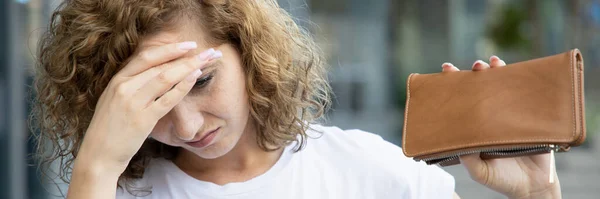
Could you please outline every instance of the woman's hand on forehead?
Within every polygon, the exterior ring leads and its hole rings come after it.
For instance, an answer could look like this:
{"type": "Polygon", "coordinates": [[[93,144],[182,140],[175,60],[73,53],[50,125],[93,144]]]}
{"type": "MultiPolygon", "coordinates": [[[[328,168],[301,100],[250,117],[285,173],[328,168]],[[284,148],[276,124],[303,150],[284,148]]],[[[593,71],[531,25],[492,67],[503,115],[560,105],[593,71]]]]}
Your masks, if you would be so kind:
{"type": "Polygon", "coordinates": [[[114,76],[100,97],[90,124],[85,134],[83,143],[75,160],[72,184],[76,186],[78,181],[85,183],[86,177],[77,174],[101,171],[104,176],[117,178],[122,173],[133,156],[139,149],[150,133],[156,123],[186,96],[202,73],[200,69],[222,56],[221,52],[211,48],[193,56],[184,56],[198,47],[195,42],[181,42],[146,48],[133,56],[124,68],[114,76]]]}

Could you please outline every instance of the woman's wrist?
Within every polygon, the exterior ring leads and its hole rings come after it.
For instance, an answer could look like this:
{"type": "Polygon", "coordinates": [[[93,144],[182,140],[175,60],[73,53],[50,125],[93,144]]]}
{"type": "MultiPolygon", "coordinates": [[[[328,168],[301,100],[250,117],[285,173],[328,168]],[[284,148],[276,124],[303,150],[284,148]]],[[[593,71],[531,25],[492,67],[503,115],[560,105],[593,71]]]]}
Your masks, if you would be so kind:
{"type": "Polygon", "coordinates": [[[67,198],[87,198],[91,199],[110,198],[114,198],[116,194],[116,188],[120,174],[123,173],[113,167],[100,163],[100,160],[95,160],[91,158],[79,156],[74,160],[73,171],[71,175],[71,180],[68,191],[67,198]]]}
{"type": "Polygon", "coordinates": [[[105,164],[100,161],[94,161],[93,158],[87,159],[89,158],[81,158],[79,157],[75,159],[73,166],[73,175],[79,175],[84,176],[87,178],[97,178],[99,177],[117,180],[119,176],[120,176],[124,169],[120,169],[118,166],[105,164]]]}
{"type": "Polygon", "coordinates": [[[120,164],[113,161],[106,160],[106,158],[101,158],[95,155],[86,152],[90,151],[82,147],[78,153],[74,161],[73,168],[73,174],[79,174],[90,177],[103,176],[117,179],[124,171],[127,165],[120,164]]]}

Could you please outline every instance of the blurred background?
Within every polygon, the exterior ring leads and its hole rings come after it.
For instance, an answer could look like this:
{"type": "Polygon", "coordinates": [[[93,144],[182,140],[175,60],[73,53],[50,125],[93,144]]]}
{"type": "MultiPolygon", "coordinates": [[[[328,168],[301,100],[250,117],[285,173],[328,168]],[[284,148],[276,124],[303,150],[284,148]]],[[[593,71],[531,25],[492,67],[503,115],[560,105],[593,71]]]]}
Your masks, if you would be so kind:
{"type": "MultiPolygon", "coordinates": [[[[497,55],[509,63],[555,54],[578,48],[582,51],[585,62],[586,113],[588,138],[583,146],[575,148],[567,154],[557,154],[557,167],[564,198],[600,198],[600,95],[600,9],[600,0],[363,0],[279,0],[281,6],[292,14],[300,24],[312,32],[324,51],[331,67],[330,78],[335,94],[333,110],[328,113],[328,123],[345,128],[357,128],[379,134],[389,141],[401,145],[406,79],[410,73],[429,73],[440,72],[442,62],[450,62],[463,70],[468,70],[476,59],[487,61],[491,55],[497,55]]],[[[35,145],[27,126],[27,116],[30,110],[29,95],[37,41],[59,0],[0,0],[0,100],[0,179],[0,198],[57,198],[58,190],[67,185],[54,186],[51,179],[41,178],[30,156],[35,145]]],[[[443,168],[456,177],[456,191],[464,198],[505,198],[472,181],[461,166],[443,168]]]]}

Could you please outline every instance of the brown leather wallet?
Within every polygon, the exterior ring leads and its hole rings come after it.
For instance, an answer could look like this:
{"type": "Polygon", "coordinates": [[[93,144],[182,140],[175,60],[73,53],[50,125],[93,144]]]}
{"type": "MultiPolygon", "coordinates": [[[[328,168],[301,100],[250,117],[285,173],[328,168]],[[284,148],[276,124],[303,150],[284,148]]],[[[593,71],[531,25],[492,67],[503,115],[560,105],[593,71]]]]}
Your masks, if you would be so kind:
{"type": "Polygon", "coordinates": [[[407,95],[402,146],[405,155],[417,161],[424,161],[428,164],[438,164],[442,166],[458,164],[460,155],[479,153],[483,159],[510,157],[547,153],[551,151],[566,152],[572,147],[582,144],[586,136],[584,106],[584,65],[581,53],[577,48],[568,52],[507,65],[506,66],[479,71],[468,71],[428,74],[410,74],[407,83],[407,95]]]}

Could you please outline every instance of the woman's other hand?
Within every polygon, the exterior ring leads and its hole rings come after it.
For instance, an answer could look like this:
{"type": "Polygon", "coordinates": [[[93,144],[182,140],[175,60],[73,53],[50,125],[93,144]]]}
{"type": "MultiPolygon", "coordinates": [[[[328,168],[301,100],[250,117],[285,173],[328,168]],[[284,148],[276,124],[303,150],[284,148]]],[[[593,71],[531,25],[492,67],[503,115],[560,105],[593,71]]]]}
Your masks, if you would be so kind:
{"type": "MultiPolygon", "coordinates": [[[[550,154],[546,154],[508,158],[482,160],[479,153],[461,156],[460,161],[468,171],[472,179],[481,184],[510,198],[560,198],[561,194],[560,185],[555,170],[551,169],[550,154]],[[554,183],[549,182],[549,175],[554,175],[554,183]]],[[[474,63],[472,67],[472,71],[490,70],[494,70],[494,68],[506,66],[505,62],[496,56],[492,56],[489,61],[489,64],[483,61],[479,60],[474,63]]],[[[460,70],[450,63],[442,64],[443,72],[453,72],[460,70]]]]}

